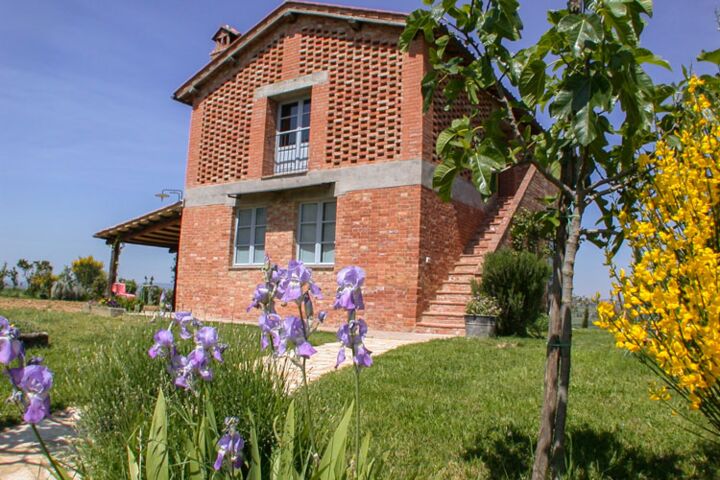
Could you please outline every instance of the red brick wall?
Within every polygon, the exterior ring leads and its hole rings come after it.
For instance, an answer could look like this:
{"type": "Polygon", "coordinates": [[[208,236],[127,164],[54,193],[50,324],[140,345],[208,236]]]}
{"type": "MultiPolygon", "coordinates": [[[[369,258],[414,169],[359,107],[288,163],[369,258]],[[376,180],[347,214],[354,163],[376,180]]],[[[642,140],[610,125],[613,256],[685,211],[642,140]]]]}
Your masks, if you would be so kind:
{"type": "MultiPolygon", "coordinates": [[[[319,308],[330,309],[336,288],[335,277],[337,270],[351,264],[359,265],[367,271],[366,294],[367,320],[373,328],[392,330],[411,330],[419,313],[418,306],[419,290],[417,286],[418,268],[417,262],[420,240],[420,207],[422,186],[412,186],[347,193],[337,198],[336,251],[336,268],[320,267],[314,269],[314,278],[325,291],[325,299],[319,303],[319,308]]],[[[232,268],[233,208],[225,206],[185,207],[183,214],[178,267],[177,308],[191,310],[202,318],[255,320],[257,312],[245,313],[256,284],[262,279],[258,268],[232,268]]],[[[286,264],[295,255],[295,235],[299,201],[288,194],[279,193],[256,206],[266,206],[268,218],[266,249],[275,263],[286,264]]],[[[337,312],[330,315],[331,323],[337,323],[343,316],[337,312]]]]}

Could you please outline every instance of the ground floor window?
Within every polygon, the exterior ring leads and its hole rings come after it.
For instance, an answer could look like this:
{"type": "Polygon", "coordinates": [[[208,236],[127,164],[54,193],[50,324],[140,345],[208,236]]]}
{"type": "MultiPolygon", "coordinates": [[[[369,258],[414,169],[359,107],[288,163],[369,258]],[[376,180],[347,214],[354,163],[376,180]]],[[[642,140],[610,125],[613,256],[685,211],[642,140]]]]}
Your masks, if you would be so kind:
{"type": "Polygon", "coordinates": [[[236,221],[235,249],[234,264],[260,264],[264,263],[265,251],[266,215],[266,209],[262,207],[237,210],[236,221]]]}
{"type": "Polygon", "coordinates": [[[298,235],[297,258],[305,263],[318,264],[333,264],[335,260],[335,236],[336,214],[336,201],[327,202],[305,203],[300,206],[298,235]]]}

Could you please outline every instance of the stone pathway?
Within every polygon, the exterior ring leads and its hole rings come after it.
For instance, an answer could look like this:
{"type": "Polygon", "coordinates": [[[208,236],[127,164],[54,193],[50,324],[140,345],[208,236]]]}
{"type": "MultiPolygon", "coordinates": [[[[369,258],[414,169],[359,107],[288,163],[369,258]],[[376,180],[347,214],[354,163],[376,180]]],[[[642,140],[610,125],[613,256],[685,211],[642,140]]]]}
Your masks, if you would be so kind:
{"type": "MultiPolygon", "coordinates": [[[[0,431],[0,479],[7,480],[44,480],[52,478],[47,469],[48,464],[37,443],[31,428],[26,423],[0,431]]],[[[54,456],[60,459],[70,451],[72,442],[76,435],[74,427],[77,420],[77,412],[71,408],[53,415],[53,417],[42,422],[37,426],[40,433],[54,456]]]]}
{"type": "MultiPolygon", "coordinates": [[[[26,425],[20,425],[0,431],[0,480],[46,480],[52,478],[47,471],[47,464],[36,442],[32,430],[26,425]]],[[[61,457],[71,449],[71,444],[76,435],[75,426],[78,416],[75,410],[70,409],[54,414],[52,418],[44,421],[39,425],[39,429],[52,453],[61,457]]],[[[437,335],[406,333],[380,332],[367,338],[365,344],[375,357],[400,346],[413,343],[419,343],[444,336],[437,335]]],[[[334,370],[339,346],[337,342],[317,346],[317,353],[308,361],[308,380],[313,381],[326,373],[334,370]]],[[[302,384],[302,377],[299,368],[289,364],[289,389],[292,391],[302,384]]],[[[348,358],[339,368],[345,368],[351,365],[350,355],[347,351],[348,358]]]]}
{"type": "MultiPolygon", "coordinates": [[[[376,335],[366,338],[365,345],[371,351],[374,358],[393,349],[407,344],[424,342],[436,338],[442,338],[442,335],[417,334],[409,333],[380,332],[376,335]]],[[[317,353],[310,358],[307,363],[307,370],[308,382],[312,382],[321,376],[334,370],[340,346],[338,342],[333,342],[316,346],[317,353]]],[[[289,362],[289,390],[292,391],[302,385],[302,375],[299,368],[289,362]]],[[[349,367],[352,363],[350,350],[346,350],[346,360],[337,369],[349,367]]]]}

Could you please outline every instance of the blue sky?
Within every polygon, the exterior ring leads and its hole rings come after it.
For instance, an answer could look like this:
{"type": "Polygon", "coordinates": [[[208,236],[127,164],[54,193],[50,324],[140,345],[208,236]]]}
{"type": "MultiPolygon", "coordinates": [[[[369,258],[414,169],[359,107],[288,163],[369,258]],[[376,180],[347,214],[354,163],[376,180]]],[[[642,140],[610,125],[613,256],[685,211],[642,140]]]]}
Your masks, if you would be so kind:
{"type": "MultiPolygon", "coordinates": [[[[0,22],[0,260],[13,264],[20,258],[51,260],[57,271],[77,257],[91,254],[107,263],[110,248],[91,236],[95,231],[162,206],[155,194],[164,188],[183,188],[190,108],[170,99],[172,92],[207,61],[212,45],[210,37],[222,23],[230,23],[243,33],[281,2],[163,0],[159,1],[34,0],[27,2],[6,2],[0,22]]],[[[656,13],[644,37],[644,45],[671,62],[676,71],[650,70],[657,82],[680,78],[680,64],[690,64],[701,49],[717,49],[720,37],[713,13],[720,1],[700,0],[657,0],[656,13]]],[[[166,249],[126,246],[121,257],[120,275],[138,279],[152,275],[160,282],[169,282],[171,258],[166,249]]],[[[601,252],[590,245],[583,245],[577,264],[576,293],[587,295],[607,291],[609,283],[601,252]]],[[[526,39],[536,38],[545,28],[545,10],[563,7],[564,1],[521,0],[526,39]]],[[[406,11],[421,7],[420,0],[338,0],[334,3],[406,11]]]]}

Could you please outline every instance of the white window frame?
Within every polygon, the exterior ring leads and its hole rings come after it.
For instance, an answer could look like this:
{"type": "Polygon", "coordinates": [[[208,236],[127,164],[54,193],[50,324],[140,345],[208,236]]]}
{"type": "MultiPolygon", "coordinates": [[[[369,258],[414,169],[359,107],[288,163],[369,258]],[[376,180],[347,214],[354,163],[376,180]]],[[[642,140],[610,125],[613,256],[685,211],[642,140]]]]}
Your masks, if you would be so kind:
{"type": "Polygon", "coordinates": [[[274,174],[293,173],[307,171],[309,155],[309,147],[310,143],[309,139],[310,125],[306,127],[302,126],[304,102],[310,101],[310,108],[312,108],[312,104],[310,96],[304,96],[296,100],[283,102],[278,104],[277,115],[274,160],[273,170],[274,174]],[[282,112],[282,108],[288,105],[296,105],[298,110],[296,129],[281,131],[282,112]],[[295,135],[295,149],[279,150],[286,147],[280,147],[280,139],[282,135],[295,135]],[[302,143],[302,135],[304,131],[308,131],[308,142],[302,143]],[[290,160],[285,159],[289,156],[290,160]]]}
{"type": "MultiPolygon", "coordinates": [[[[259,262],[254,262],[255,252],[256,247],[260,245],[256,243],[255,236],[257,227],[265,227],[265,237],[267,234],[267,208],[262,206],[257,207],[237,208],[235,215],[235,232],[233,246],[233,265],[260,265],[264,263],[264,259],[259,262]],[[251,211],[250,236],[250,241],[248,245],[238,245],[240,223],[239,225],[240,213],[243,211],[251,211]],[[239,246],[248,246],[248,262],[239,262],[237,256],[239,246]],[[259,209],[265,210],[265,224],[257,224],[257,214],[259,209]]],[[[262,246],[266,247],[266,239],[264,236],[262,246]]],[[[248,228],[244,224],[243,228],[248,228]]]]}
{"type": "MultiPolygon", "coordinates": [[[[301,203],[298,212],[298,219],[296,249],[296,258],[300,260],[301,234],[301,229],[303,224],[302,219],[302,208],[306,205],[316,205],[316,217],[314,222],[315,226],[315,244],[314,261],[308,264],[315,265],[335,265],[337,239],[336,236],[332,242],[326,241],[322,238],[323,225],[331,223],[335,225],[334,233],[336,233],[337,223],[337,204],[336,200],[325,200],[327,201],[309,202],[301,203]],[[333,249],[334,253],[332,262],[322,262],[322,245],[333,245],[333,249]],[[335,218],[331,221],[327,221],[323,220],[326,204],[335,204],[335,218]]],[[[309,221],[304,224],[312,224],[309,221]]]]}

